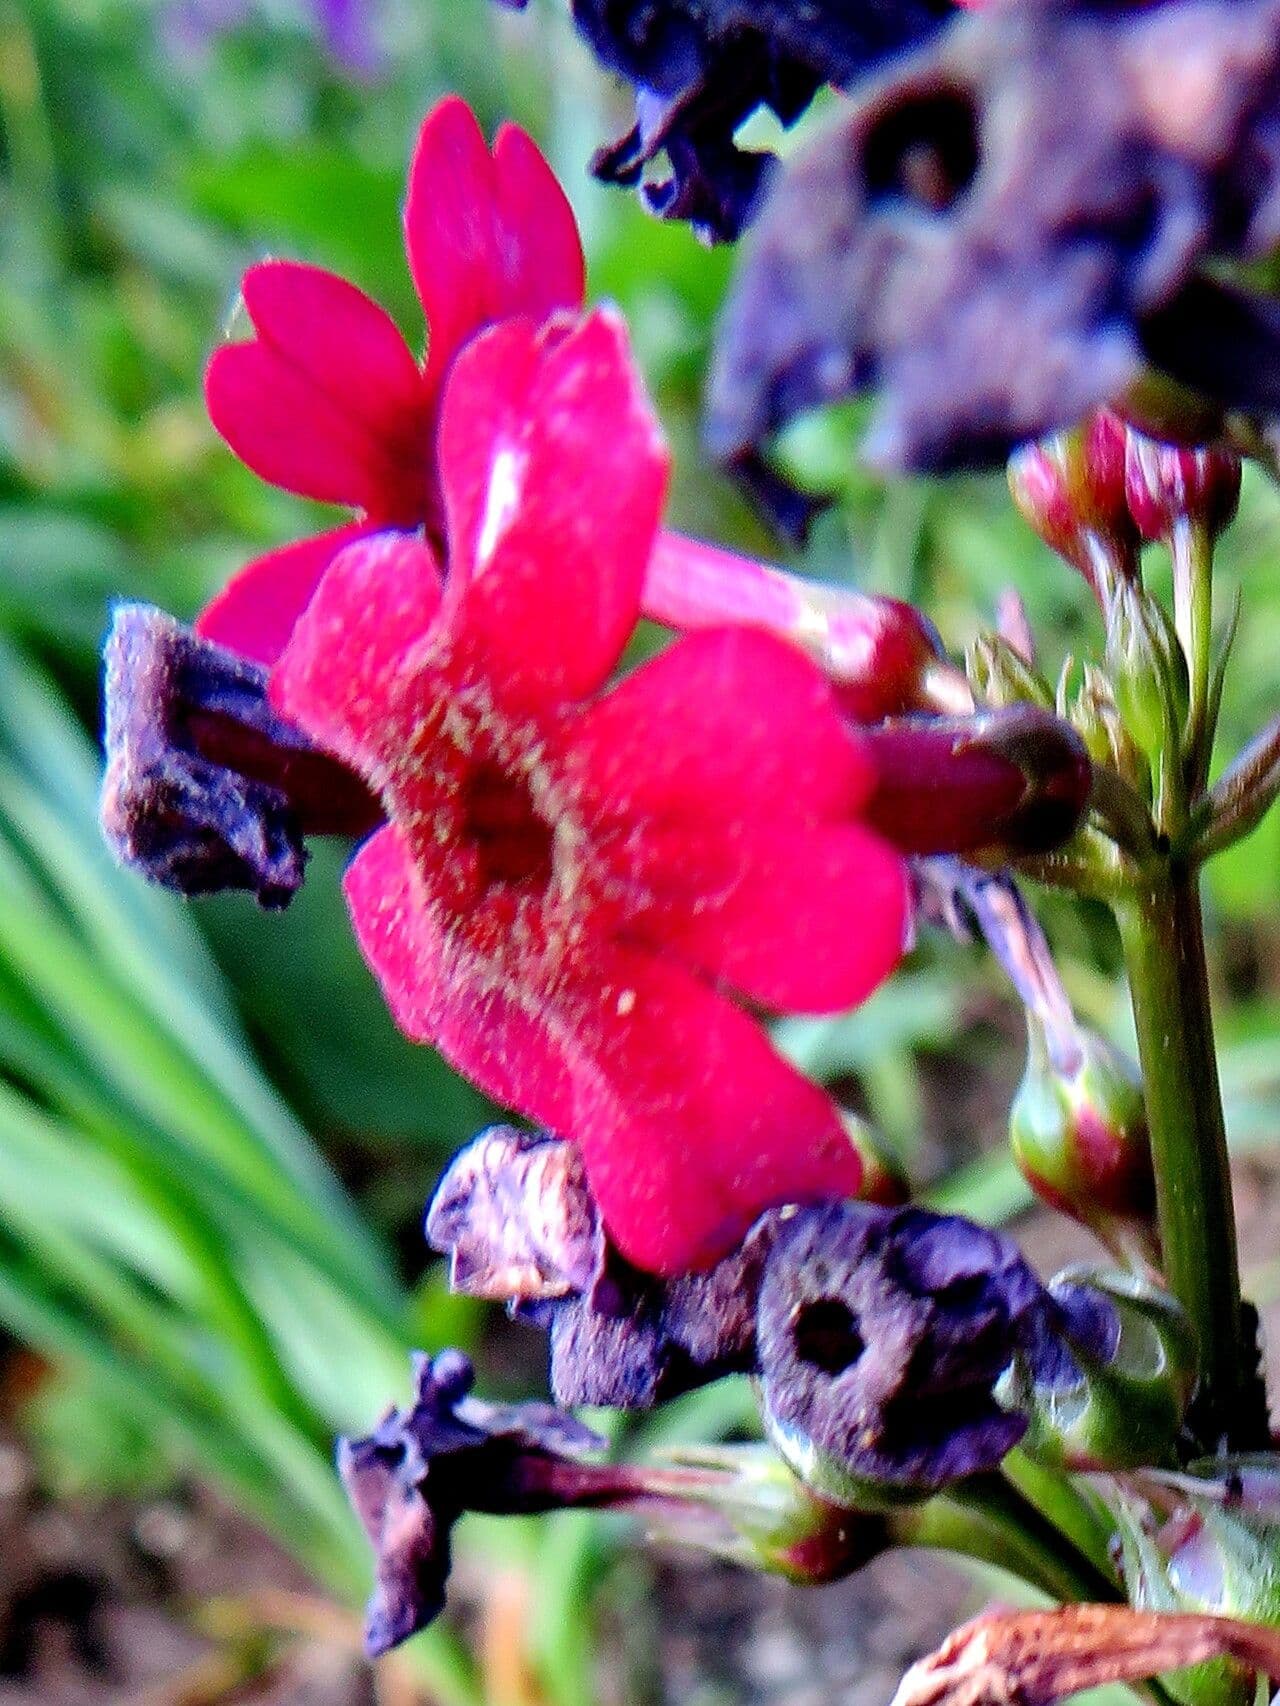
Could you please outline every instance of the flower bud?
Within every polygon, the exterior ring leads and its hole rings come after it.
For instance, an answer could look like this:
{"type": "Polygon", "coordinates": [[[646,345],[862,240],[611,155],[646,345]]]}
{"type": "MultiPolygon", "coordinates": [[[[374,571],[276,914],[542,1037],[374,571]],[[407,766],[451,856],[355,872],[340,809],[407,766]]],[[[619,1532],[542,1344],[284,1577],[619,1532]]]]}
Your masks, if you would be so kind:
{"type": "Polygon", "coordinates": [[[647,568],[642,597],[645,615],[679,631],[734,624],[760,627],[807,650],[833,683],[843,707],[854,721],[869,723],[917,709],[965,710],[964,682],[946,661],[938,634],[927,617],[907,603],[809,580],[671,532],[660,535],[647,568]]]}
{"type": "Polygon", "coordinates": [[[1078,1026],[1065,1042],[1056,1038],[1052,1047],[1042,1024],[1028,1012],[1028,1051],[1025,1072],[1010,1111],[1010,1136],[1015,1161],[1035,1192],[1050,1206],[1084,1223],[1113,1248],[1130,1245],[1136,1235],[1149,1246],[1154,1208],[1154,1180],[1141,1074],[1134,1063],[1093,1031],[1078,1026]]]}
{"type": "MultiPolygon", "coordinates": [[[[1125,1587],[1133,1606],[1146,1610],[1231,1616],[1273,1627],[1280,1625],[1280,1460],[1271,1455],[1215,1459],[1177,1474],[1148,1473],[1141,1476],[1140,1493],[1101,1479],[1096,1485],[1116,1522],[1125,1587]]],[[[1219,1660],[1162,1679],[1174,1698],[1191,1706],[1247,1706],[1256,1698],[1255,1677],[1239,1666],[1219,1660]]]]}
{"type": "Polygon", "coordinates": [[[1085,663],[1082,683],[1069,712],[1069,720],[1080,735],[1095,766],[1109,766],[1144,799],[1150,799],[1150,767],[1120,717],[1111,683],[1096,665],[1085,663]]]}
{"type": "Polygon", "coordinates": [[[1185,724],[1190,700],[1187,661],[1169,616],[1160,604],[1137,587],[1127,585],[1119,588],[1110,608],[1106,644],[1106,660],[1118,710],[1137,747],[1151,761],[1163,755],[1171,731],[1179,731],[1185,724]]]}
{"type": "Polygon", "coordinates": [[[976,697],[984,704],[993,708],[1005,708],[1026,702],[1048,711],[1054,710],[1054,696],[1051,689],[1036,670],[1004,636],[992,633],[982,633],[972,642],[966,653],[966,672],[976,697]]]}
{"type": "Polygon", "coordinates": [[[1188,447],[1162,442],[1129,428],[1125,436],[1125,488],[1129,511],[1145,540],[1168,541],[1179,523],[1187,522],[1203,527],[1214,537],[1232,521],[1238,506],[1241,482],[1241,458],[1235,450],[1223,444],[1188,447]]]}
{"type": "Polygon", "coordinates": [[[1129,1271],[1097,1272],[1081,1269],[1064,1272],[1048,1288],[1060,1312],[1054,1354],[1019,1360],[1001,1397],[1030,1418],[1022,1449],[1046,1466],[1076,1470],[1120,1470],[1177,1462],[1177,1443],[1196,1381],[1197,1363],[1194,1334],[1178,1303],[1146,1279],[1129,1271]]]}
{"type": "Polygon", "coordinates": [[[1125,498],[1125,444],[1123,424],[1107,410],[1098,410],[1080,426],[1022,447],[1010,459],[1007,470],[1010,489],[1018,510],[1047,544],[1081,573],[1104,605],[1111,585],[1137,575],[1138,538],[1125,498]]]}
{"type": "Polygon", "coordinates": [[[1011,854],[1046,851],[1068,840],[1081,823],[1089,801],[1093,771],[1080,737],[1065,723],[1036,706],[1020,705],[966,718],[911,719],[864,730],[861,738],[878,766],[879,784],[866,810],[867,819],[901,849],[915,853],[970,852],[997,848],[1011,854]]]}

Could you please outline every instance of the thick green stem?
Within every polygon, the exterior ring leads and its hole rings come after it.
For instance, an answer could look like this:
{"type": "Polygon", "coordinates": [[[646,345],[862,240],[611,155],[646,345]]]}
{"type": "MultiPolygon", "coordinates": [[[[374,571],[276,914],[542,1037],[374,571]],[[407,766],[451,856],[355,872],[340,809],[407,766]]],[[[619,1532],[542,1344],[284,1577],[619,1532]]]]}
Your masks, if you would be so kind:
{"type": "Polygon", "coordinates": [[[1167,1281],[1196,1329],[1202,1366],[1196,1419],[1208,1445],[1239,1438],[1247,1373],[1242,1342],[1240,1280],[1225,1130],[1212,1027],[1199,894],[1195,874],[1183,866],[1152,862],[1140,875],[1132,893],[1117,904],[1144,1080],[1157,1190],[1158,1221],[1167,1281]]]}
{"type": "Polygon", "coordinates": [[[896,1543],[946,1551],[1012,1572],[1052,1598],[1064,1602],[1110,1602],[1120,1598],[1115,1582],[1100,1570],[1016,1488],[998,1474],[985,1474],[966,1480],[920,1506],[895,1511],[889,1519],[896,1543]]]}

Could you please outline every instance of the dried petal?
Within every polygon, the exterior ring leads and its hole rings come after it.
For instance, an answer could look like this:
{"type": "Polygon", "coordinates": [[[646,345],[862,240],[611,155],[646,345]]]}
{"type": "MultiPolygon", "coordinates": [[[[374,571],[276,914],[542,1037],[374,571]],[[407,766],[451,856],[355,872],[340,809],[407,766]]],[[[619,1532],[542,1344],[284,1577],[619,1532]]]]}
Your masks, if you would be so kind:
{"type": "Polygon", "coordinates": [[[230,888],[249,888],[266,908],[286,905],[303,880],[306,833],[357,833],[376,823],[379,809],[358,780],[273,711],[267,701],[265,671],[192,633],[164,613],[140,604],[117,607],[105,652],[106,768],[101,805],[103,831],[119,858],[160,884],[190,895],[230,888]]]}
{"type": "Polygon", "coordinates": [[[1123,1606],[1068,1605],[1053,1611],[987,1613],[954,1631],[935,1652],[911,1667],[902,1680],[891,1706],[987,1706],[999,1700],[1015,1706],[1045,1706],[1078,1692],[1116,1682],[1133,1683],[1215,1658],[1230,1657],[1275,1679],[1280,1676],[1280,1631],[1230,1618],[1135,1611],[1123,1606]]]}
{"type": "Polygon", "coordinates": [[[432,1247],[450,1254],[450,1287],[471,1296],[506,1301],[533,1301],[587,1290],[600,1267],[603,1253],[598,1213],[588,1187],[579,1152],[571,1143],[507,1126],[494,1126],[481,1133],[453,1160],[439,1184],[427,1214],[426,1231],[432,1247]]]}

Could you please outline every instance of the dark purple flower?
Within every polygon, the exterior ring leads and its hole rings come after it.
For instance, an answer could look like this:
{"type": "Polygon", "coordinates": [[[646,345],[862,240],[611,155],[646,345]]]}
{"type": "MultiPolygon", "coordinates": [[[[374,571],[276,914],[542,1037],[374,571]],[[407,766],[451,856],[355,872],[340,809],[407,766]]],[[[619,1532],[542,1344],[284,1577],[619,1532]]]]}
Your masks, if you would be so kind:
{"type": "Polygon", "coordinates": [[[856,1570],[887,1544],[887,1525],[874,1515],[852,1515],[817,1496],[766,1446],[723,1446],[641,1465],[587,1461],[605,1443],[569,1415],[543,1405],[493,1406],[470,1397],[473,1373],[465,1355],[448,1351],[415,1360],[415,1399],[406,1410],[391,1409],[371,1435],[339,1444],[339,1467],[347,1492],[375,1550],[376,1580],[366,1619],[366,1647],[372,1657],[385,1652],[428,1624],[444,1606],[454,1525],[466,1511],[520,1515],[572,1508],[602,1508],[641,1512],[663,1532],[751,1566],[784,1572],[794,1580],[827,1581],[856,1570]]]}
{"type": "Polygon", "coordinates": [[[191,895],[231,888],[249,888],[264,907],[283,907],[301,884],[306,857],[304,834],[359,834],[377,822],[378,810],[359,780],[276,714],[266,702],[266,671],[197,636],[166,614],[147,605],[117,606],[106,647],[105,738],[107,765],[101,802],[102,827],[117,857],[163,885],[191,895]]]}
{"type": "Polygon", "coordinates": [[[1280,0],[1175,0],[1139,7],[1052,0],[1019,0],[967,16],[859,95],[829,131],[794,158],[772,183],[726,311],[710,393],[709,441],[726,460],[747,455],[800,410],[873,386],[880,394],[865,449],[882,467],[936,469],[1001,462],[1015,444],[1071,422],[1135,384],[1147,363],[1233,407],[1276,407],[1280,311],[1270,299],[1227,290],[1198,271],[1207,260],[1265,255],[1280,235],[1280,0]]]}
{"type": "Polygon", "coordinates": [[[628,134],[596,155],[594,170],[606,182],[638,186],[648,207],[664,218],[687,220],[709,239],[734,239],[748,218],[772,156],[740,149],[733,140],[737,128],[762,105],[789,126],[826,82],[847,86],[870,65],[931,33],[952,12],[951,0],[826,0],[799,7],[790,0],[573,0],[573,18],[603,64],[636,86],[636,124],[628,134]],[[660,183],[643,181],[647,166],[664,154],[671,175],[660,183]]]}
{"type": "Polygon", "coordinates": [[[857,1203],[798,1210],[781,1228],[766,1266],[759,1300],[758,1353],[762,1409],[778,1448],[822,1490],[864,1488],[918,1495],[996,1465],[1025,1432],[1026,1419],[1003,1410],[993,1390],[1020,1350],[1035,1359],[1051,1354],[1047,1292],[1010,1240],[967,1221],[914,1208],[884,1210],[857,1203]]]}
{"type": "Polygon", "coordinates": [[[421,1355],[415,1359],[415,1400],[406,1410],[391,1409],[370,1436],[339,1442],[338,1463],[345,1488],[376,1552],[376,1586],[367,1611],[366,1646],[372,1656],[384,1652],[430,1622],[443,1607],[453,1525],[468,1510],[502,1514],[531,1514],[571,1505],[608,1504],[635,1492],[627,1471],[581,1462],[582,1457],[602,1450],[604,1442],[568,1415],[544,1405],[498,1406],[471,1398],[473,1371],[466,1356],[449,1350],[432,1359],[421,1355]]]}
{"type": "Polygon", "coordinates": [[[605,1238],[575,1145],[550,1135],[497,1125],[482,1133],[451,1162],[426,1213],[426,1233],[431,1246],[449,1255],[452,1286],[468,1294],[507,1302],[513,1313],[544,1328],[549,1336],[551,1389],[558,1404],[643,1409],[730,1372],[746,1372],[753,1366],[756,1293],[775,1218],[764,1215],[735,1250],[710,1269],[663,1281],[634,1269],[605,1238]]]}

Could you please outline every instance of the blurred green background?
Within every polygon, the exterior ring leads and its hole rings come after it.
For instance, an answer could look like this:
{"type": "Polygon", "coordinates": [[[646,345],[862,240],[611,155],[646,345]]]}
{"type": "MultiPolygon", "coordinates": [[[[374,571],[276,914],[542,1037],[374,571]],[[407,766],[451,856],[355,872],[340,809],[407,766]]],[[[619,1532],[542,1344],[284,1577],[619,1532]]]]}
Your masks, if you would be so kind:
{"type": "MultiPolygon", "coordinates": [[[[490,1390],[517,1394],[541,1381],[537,1343],[446,1292],[419,1235],[420,1210],[444,1157],[486,1119],[481,1098],[395,1033],[352,944],[337,884],[344,849],[318,848],[303,895],[282,917],[235,898],[187,907],[114,869],[96,833],[98,650],[112,596],[146,599],[188,616],[240,561],[316,526],[310,506],[265,487],[221,446],[202,412],[201,368],[233,310],[240,271],[262,254],[291,254],[344,272],[391,309],[416,345],[422,332],[399,242],[399,197],[416,123],[437,95],[460,89],[487,126],[514,115],[543,141],[581,215],[594,293],[622,303],[679,461],[672,519],[693,533],[780,553],[698,449],[697,410],[711,327],[733,257],[648,220],[630,200],[587,179],[590,149],[629,123],[628,100],[589,64],[556,5],[512,15],[479,0],[377,0],[325,10],[247,0],[0,0],[0,1326],[7,1332],[0,1419],[34,1455],[43,1489],[66,1498],[207,1483],[268,1532],[323,1591],[354,1607],[365,1593],[367,1558],[330,1468],[333,1433],[365,1426],[406,1387],[408,1348],[457,1342],[476,1352],[490,1390]]],[[[977,953],[932,942],[855,1018],[784,1025],[783,1045],[871,1112],[912,1171],[980,1215],[1010,1216],[1024,1197],[1000,1151],[1004,1111],[1020,1070],[1018,1017],[977,953]]],[[[1011,583],[1025,595],[1050,671],[1099,640],[1085,589],[1016,520],[999,480],[880,487],[855,471],[856,409],[801,424],[788,443],[798,473],[843,495],[818,529],[804,567],[921,600],[958,650],[1011,583]]],[[[517,1624],[530,1700],[593,1701],[593,1631],[603,1608],[636,1591],[607,1525],[568,1519],[464,1530],[464,1556],[522,1578],[529,1601],[517,1624]]],[[[1235,1141],[1264,1146],[1280,1111],[1276,816],[1211,879],[1225,1078],[1235,1141]]],[[[1223,610],[1236,583],[1246,601],[1223,727],[1226,751],[1269,715],[1278,700],[1280,502],[1253,480],[1224,554],[1223,610]]],[[[1082,1011],[1123,1040],[1127,1015],[1106,920],[1052,903],[1045,913],[1082,1011]]],[[[411,1666],[449,1706],[498,1697],[474,1607],[415,1646],[411,1666]]],[[[665,1437],[743,1427],[746,1395],[731,1387],[704,1394],[649,1425],[665,1437]]]]}

